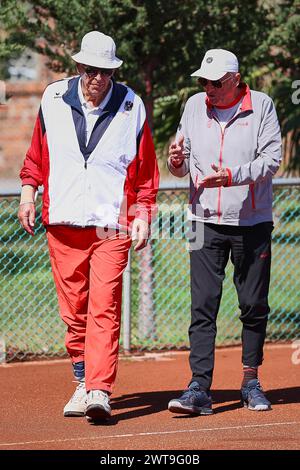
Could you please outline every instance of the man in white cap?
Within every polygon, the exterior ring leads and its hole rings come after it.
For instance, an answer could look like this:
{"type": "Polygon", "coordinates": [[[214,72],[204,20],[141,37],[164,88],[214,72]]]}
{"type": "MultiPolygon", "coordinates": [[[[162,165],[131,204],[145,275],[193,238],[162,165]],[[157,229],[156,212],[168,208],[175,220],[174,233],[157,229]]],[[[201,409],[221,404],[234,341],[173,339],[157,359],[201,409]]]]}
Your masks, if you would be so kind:
{"type": "Polygon", "coordinates": [[[66,347],[72,361],[77,386],[74,394],[64,408],[64,416],[87,416],[91,421],[111,416],[110,397],[116,377],[119,341],[121,309],[122,275],[125,269],[132,240],[135,240],[135,251],[146,247],[152,211],[156,198],[159,177],[155,152],[142,100],[130,88],[114,81],[114,71],[123,63],[115,54],[116,48],[112,38],[97,31],[92,31],[83,36],[80,52],[72,56],[76,63],[79,75],[52,83],[46,89],[43,95],[30,146],[21,171],[22,191],[18,217],[27,233],[34,235],[35,205],[35,195],[39,185],[44,185],[42,219],[46,229],[51,263],[58,296],[61,317],[67,325],[66,347]]]}
{"type": "Polygon", "coordinates": [[[205,92],[194,95],[187,101],[177,133],[176,140],[169,148],[168,166],[172,174],[181,178],[190,172],[191,192],[189,211],[192,229],[190,244],[191,282],[191,324],[189,328],[191,380],[182,396],[169,402],[169,410],[176,413],[199,414],[212,414],[212,404],[210,390],[213,376],[216,321],[222,294],[222,285],[229,256],[234,266],[234,282],[237,291],[241,313],[243,378],[241,388],[241,399],[244,406],[253,411],[269,410],[271,406],[260,385],[257,370],[263,360],[263,349],[269,310],[268,299],[271,259],[272,205],[272,177],[279,168],[281,160],[281,134],[273,102],[266,94],[254,91],[241,81],[238,60],[232,52],[221,49],[213,49],[206,52],[200,68],[191,75],[197,77],[205,92]]]}

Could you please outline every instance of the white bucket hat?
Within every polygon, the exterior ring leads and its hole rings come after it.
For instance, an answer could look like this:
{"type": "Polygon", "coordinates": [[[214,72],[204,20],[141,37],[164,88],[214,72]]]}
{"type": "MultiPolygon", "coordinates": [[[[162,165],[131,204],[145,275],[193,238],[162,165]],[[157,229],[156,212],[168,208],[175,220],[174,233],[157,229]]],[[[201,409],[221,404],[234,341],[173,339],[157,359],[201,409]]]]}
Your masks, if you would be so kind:
{"type": "Polygon", "coordinates": [[[91,31],[84,36],[81,43],[81,50],[76,55],[71,56],[74,61],[82,64],[100,68],[114,69],[119,67],[122,65],[123,61],[116,57],[115,53],[116,51],[116,46],[114,40],[109,36],[97,31],[91,31]]]}
{"type": "Polygon", "coordinates": [[[224,76],[228,72],[239,72],[239,65],[237,57],[231,52],[223,49],[211,49],[206,52],[201,64],[201,68],[192,73],[191,76],[207,78],[206,79],[210,80],[218,80],[224,76]]]}

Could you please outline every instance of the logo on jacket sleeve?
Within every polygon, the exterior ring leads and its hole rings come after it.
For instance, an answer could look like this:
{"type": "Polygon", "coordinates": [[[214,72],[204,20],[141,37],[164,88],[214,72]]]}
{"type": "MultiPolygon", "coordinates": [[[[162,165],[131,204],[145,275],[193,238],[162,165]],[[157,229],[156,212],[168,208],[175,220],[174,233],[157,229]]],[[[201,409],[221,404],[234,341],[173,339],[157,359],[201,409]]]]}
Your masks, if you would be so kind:
{"type": "Polygon", "coordinates": [[[124,154],[119,157],[119,162],[121,166],[124,170],[126,170],[131,161],[131,159],[127,156],[129,155],[124,154]]]}
{"type": "Polygon", "coordinates": [[[127,111],[131,111],[133,107],[133,102],[131,101],[126,101],[124,106],[124,110],[127,111]]]}

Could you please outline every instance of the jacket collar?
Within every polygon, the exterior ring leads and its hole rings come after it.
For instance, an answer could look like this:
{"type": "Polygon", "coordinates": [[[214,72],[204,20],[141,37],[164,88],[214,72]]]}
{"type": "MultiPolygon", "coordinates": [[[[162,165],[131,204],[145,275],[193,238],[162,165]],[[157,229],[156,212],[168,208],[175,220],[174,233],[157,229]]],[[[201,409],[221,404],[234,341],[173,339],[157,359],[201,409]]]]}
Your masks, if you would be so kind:
{"type": "Polygon", "coordinates": [[[240,109],[240,111],[253,111],[251,96],[251,92],[249,87],[247,84],[243,84],[245,88],[245,91],[244,95],[240,109]]]}
{"type": "MultiPolygon", "coordinates": [[[[113,83],[113,87],[112,94],[110,99],[106,105],[102,113],[116,114],[127,92],[127,88],[123,85],[116,83],[114,79],[112,79],[113,83]]],[[[63,94],[62,98],[68,105],[77,110],[82,114],[82,109],[80,100],[78,94],[78,83],[80,79],[80,75],[69,80],[68,87],[67,91],[63,94]]]]}
{"type": "Polygon", "coordinates": [[[68,87],[67,91],[63,94],[62,98],[67,104],[81,112],[81,105],[80,100],[78,94],[78,84],[80,77],[81,76],[76,76],[78,77],[71,78],[68,83],[68,87]]]}
{"type": "MultiPolygon", "coordinates": [[[[246,83],[242,83],[241,92],[240,96],[234,101],[236,102],[231,105],[233,105],[237,102],[242,98],[242,102],[240,108],[240,112],[247,111],[253,111],[251,96],[251,92],[249,87],[246,83]]],[[[208,97],[206,96],[205,102],[208,109],[210,111],[212,110],[213,106],[210,101],[208,97]]]]}

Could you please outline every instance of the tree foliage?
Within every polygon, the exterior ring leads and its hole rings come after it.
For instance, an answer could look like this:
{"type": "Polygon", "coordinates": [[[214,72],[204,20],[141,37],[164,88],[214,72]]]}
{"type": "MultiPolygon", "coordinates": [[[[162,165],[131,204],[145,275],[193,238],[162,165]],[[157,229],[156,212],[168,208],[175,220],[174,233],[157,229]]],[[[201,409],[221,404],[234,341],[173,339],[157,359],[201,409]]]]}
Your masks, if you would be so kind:
{"type": "Polygon", "coordinates": [[[272,59],[269,69],[269,75],[271,79],[269,83],[269,91],[273,94],[277,110],[282,127],[282,133],[284,137],[284,154],[290,155],[290,159],[286,166],[286,175],[299,174],[300,166],[300,107],[299,98],[295,100],[295,86],[300,87],[300,56],[299,52],[300,36],[300,4],[299,0],[282,0],[276,6],[274,13],[274,26],[270,32],[268,39],[268,44],[272,59]]]}
{"type": "Polygon", "coordinates": [[[183,100],[196,90],[196,82],[189,75],[198,67],[206,50],[212,48],[225,48],[235,53],[239,57],[242,74],[252,86],[266,89],[276,101],[281,121],[285,125],[296,117],[296,128],[299,130],[298,113],[288,100],[290,107],[288,119],[285,112],[286,103],[281,101],[283,96],[288,97],[292,81],[299,76],[299,0],[278,0],[266,2],[255,0],[148,0],[44,0],[21,2],[14,0],[2,0],[0,15],[2,40],[0,47],[0,58],[5,60],[19,53],[21,49],[27,47],[48,57],[48,66],[56,71],[62,71],[69,74],[74,72],[74,64],[69,55],[79,50],[82,36],[88,31],[98,30],[110,35],[115,39],[117,46],[117,55],[125,61],[118,73],[118,78],[133,87],[144,99],[151,123],[154,109],[154,128],[157,143],[165,143],[176,127],[183,100]]]}
{"type": "Polygon", "coordinates": [[[266,35],[267,12],[263,6],[258,6],[258,1],[224,0],[154,0],[41,0],[23,3],[16,0],[3,0],[2,18],[6,23],[7,36],[4,45],[4,50],[8,51],[17,46],[28,47],[48,57],[50,67],[54,70],[68,73],[75,68],[69,54],[79,49],[81,37],[87,32],[94,29],[102,31],[114,37],[118,47],[118,53],[124,60],[124,65],[120,71],[120,76],[131,83],[144,99],[151,99],[176,93],[183,87],[190,84],[190,73],[197,68],[206,49],[217,47],[227,47],[241,57],[243,70],[247,71],[255,55],[257,45],[266,35]]]}

